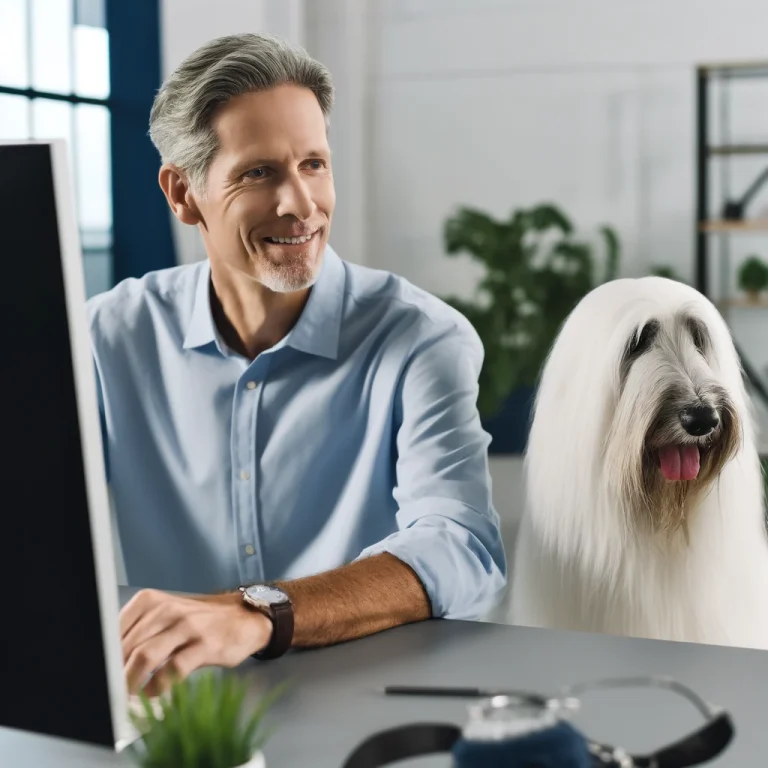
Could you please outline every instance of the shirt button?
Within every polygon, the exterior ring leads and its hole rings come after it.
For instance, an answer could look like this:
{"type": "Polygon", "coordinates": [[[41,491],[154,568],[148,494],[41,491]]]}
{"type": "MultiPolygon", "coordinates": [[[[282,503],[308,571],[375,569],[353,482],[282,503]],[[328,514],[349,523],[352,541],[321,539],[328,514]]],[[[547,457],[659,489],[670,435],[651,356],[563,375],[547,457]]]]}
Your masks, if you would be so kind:
{"type": "Polygon", "coordinates": [[[248,381],[246,387],[251,390],[255,389],[257,385],[255,381],[248,381]]]}
{"type": "Polygon", "coordinates": [[[249,544],[245,547],[245,551],[248,556],[252,555],[256,552],[255,551],[254,547],[249,544]]]}
{"type": "Polygon", "coordinates": [[[248,480],[250,476],[249,472],[243,469],[240,473],[240,478],[243,480],[248,480]]]}

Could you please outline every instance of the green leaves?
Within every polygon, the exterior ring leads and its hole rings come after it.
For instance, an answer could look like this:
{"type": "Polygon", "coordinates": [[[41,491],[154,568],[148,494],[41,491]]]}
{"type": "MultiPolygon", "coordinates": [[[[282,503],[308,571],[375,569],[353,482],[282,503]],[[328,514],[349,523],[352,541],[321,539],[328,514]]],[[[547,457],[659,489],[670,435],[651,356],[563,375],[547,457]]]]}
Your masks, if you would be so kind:
{"type": "MultiPolygon", "coordinates": [[[[474,208],[462,207],[444,223],[444,244],[448,256],[466,254],[484,266],[485,273],[479,284],[475,303],[448,297],[443,299],[466,316],[483,341],[486,354],[480,378],[479,409],[484,419],[493,416],[512,392],[520,386],[534,386],[546,356],[564,320],[582,297],[598,284],[598,267],[593,246],[575,238],[573,224],[567,216],[553,204],[547,203],[515,211],[504,222],[474,208]]],[[[618,273],[620,246],[617,234],[608,226],[599,229],[605,254],[601,282],[614,279],[618,273]]]]}
{"type": "Polygon", "coordinates": [[[287,683],[276,686],[261,698],[249,715],[245,703],[248,685],[234,675],[217,673],[210,668],[183,681],[174,683],[169,696],[161,698],[161,713],[157,717],[145,693],[140,695],[143,713],[132,717],[143,738],[140,746],[132,746],[133,758],[143,768],[235,768],[246,763],[261,749],[271,733],[262,726],[267,711],[288,687],[287,683]]]}
{"type": "Polygon", "coordinates": [[[768,264],[757,256],[751,256],[744,261],[741,266],[738,273],[738,284],[741,289],[748,292],[759,292],[768,288],[768,264]]]}

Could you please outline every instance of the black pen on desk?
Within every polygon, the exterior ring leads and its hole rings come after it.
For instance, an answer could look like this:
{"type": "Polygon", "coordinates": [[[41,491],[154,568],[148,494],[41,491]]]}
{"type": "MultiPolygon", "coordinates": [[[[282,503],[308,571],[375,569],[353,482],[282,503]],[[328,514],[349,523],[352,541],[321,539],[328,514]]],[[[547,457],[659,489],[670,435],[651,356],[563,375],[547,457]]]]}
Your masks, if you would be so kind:
{"type": "Polygon", "coordinates": [[[527,702],[543,706],[548,702],[547,697],[528,692],[481,689],[473,687],[434,687],[412,686],[387,686],[383,689],[384,695],[432,697],[467,698],[492,698],[498,696],[508,696],[522,699],[527,702]]]}

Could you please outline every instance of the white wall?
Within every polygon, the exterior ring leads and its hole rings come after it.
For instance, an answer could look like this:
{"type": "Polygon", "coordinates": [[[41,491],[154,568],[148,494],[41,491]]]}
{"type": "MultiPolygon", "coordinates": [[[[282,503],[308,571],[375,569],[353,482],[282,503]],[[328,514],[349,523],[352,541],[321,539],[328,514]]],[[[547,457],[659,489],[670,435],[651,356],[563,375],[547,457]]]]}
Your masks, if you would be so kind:
{"type": "MultiPolygon", "coordinates": [[[[656,261],[671,263],[691,278],[694,190],[694,107],[693,66],[697,61],[754,58],[767,55],[768,5],[761,0],[579,0],[470,0],[405,2],[376,3],[377,56],[372,68],[375,131],[370,150],[375,189],[370,205],[373,240],[372,263],[400,271],[432,291],[468,293],[473,269],[447,266],[442,255],[441,226],[456,205],[469,203],[503,216],[516,206],[552,199],[586,229],[606,221],[619,228],[625,247],[624,271],[638,275],[656,261]]],[[[765,107],[759,117],[768,136],[765,107]]]]}

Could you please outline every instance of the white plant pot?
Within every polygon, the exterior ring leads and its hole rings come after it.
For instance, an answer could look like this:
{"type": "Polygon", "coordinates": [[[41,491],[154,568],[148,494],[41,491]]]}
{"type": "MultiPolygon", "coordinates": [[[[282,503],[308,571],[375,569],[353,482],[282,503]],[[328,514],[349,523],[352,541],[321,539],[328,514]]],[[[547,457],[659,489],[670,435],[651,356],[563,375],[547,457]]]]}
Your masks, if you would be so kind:
{"type": "Polygon", "coordinates": [[[266,768],[266,761],[263,752],[257,751],[251,758],[247,763],[241,765],[235,768],[266,768]]]}

